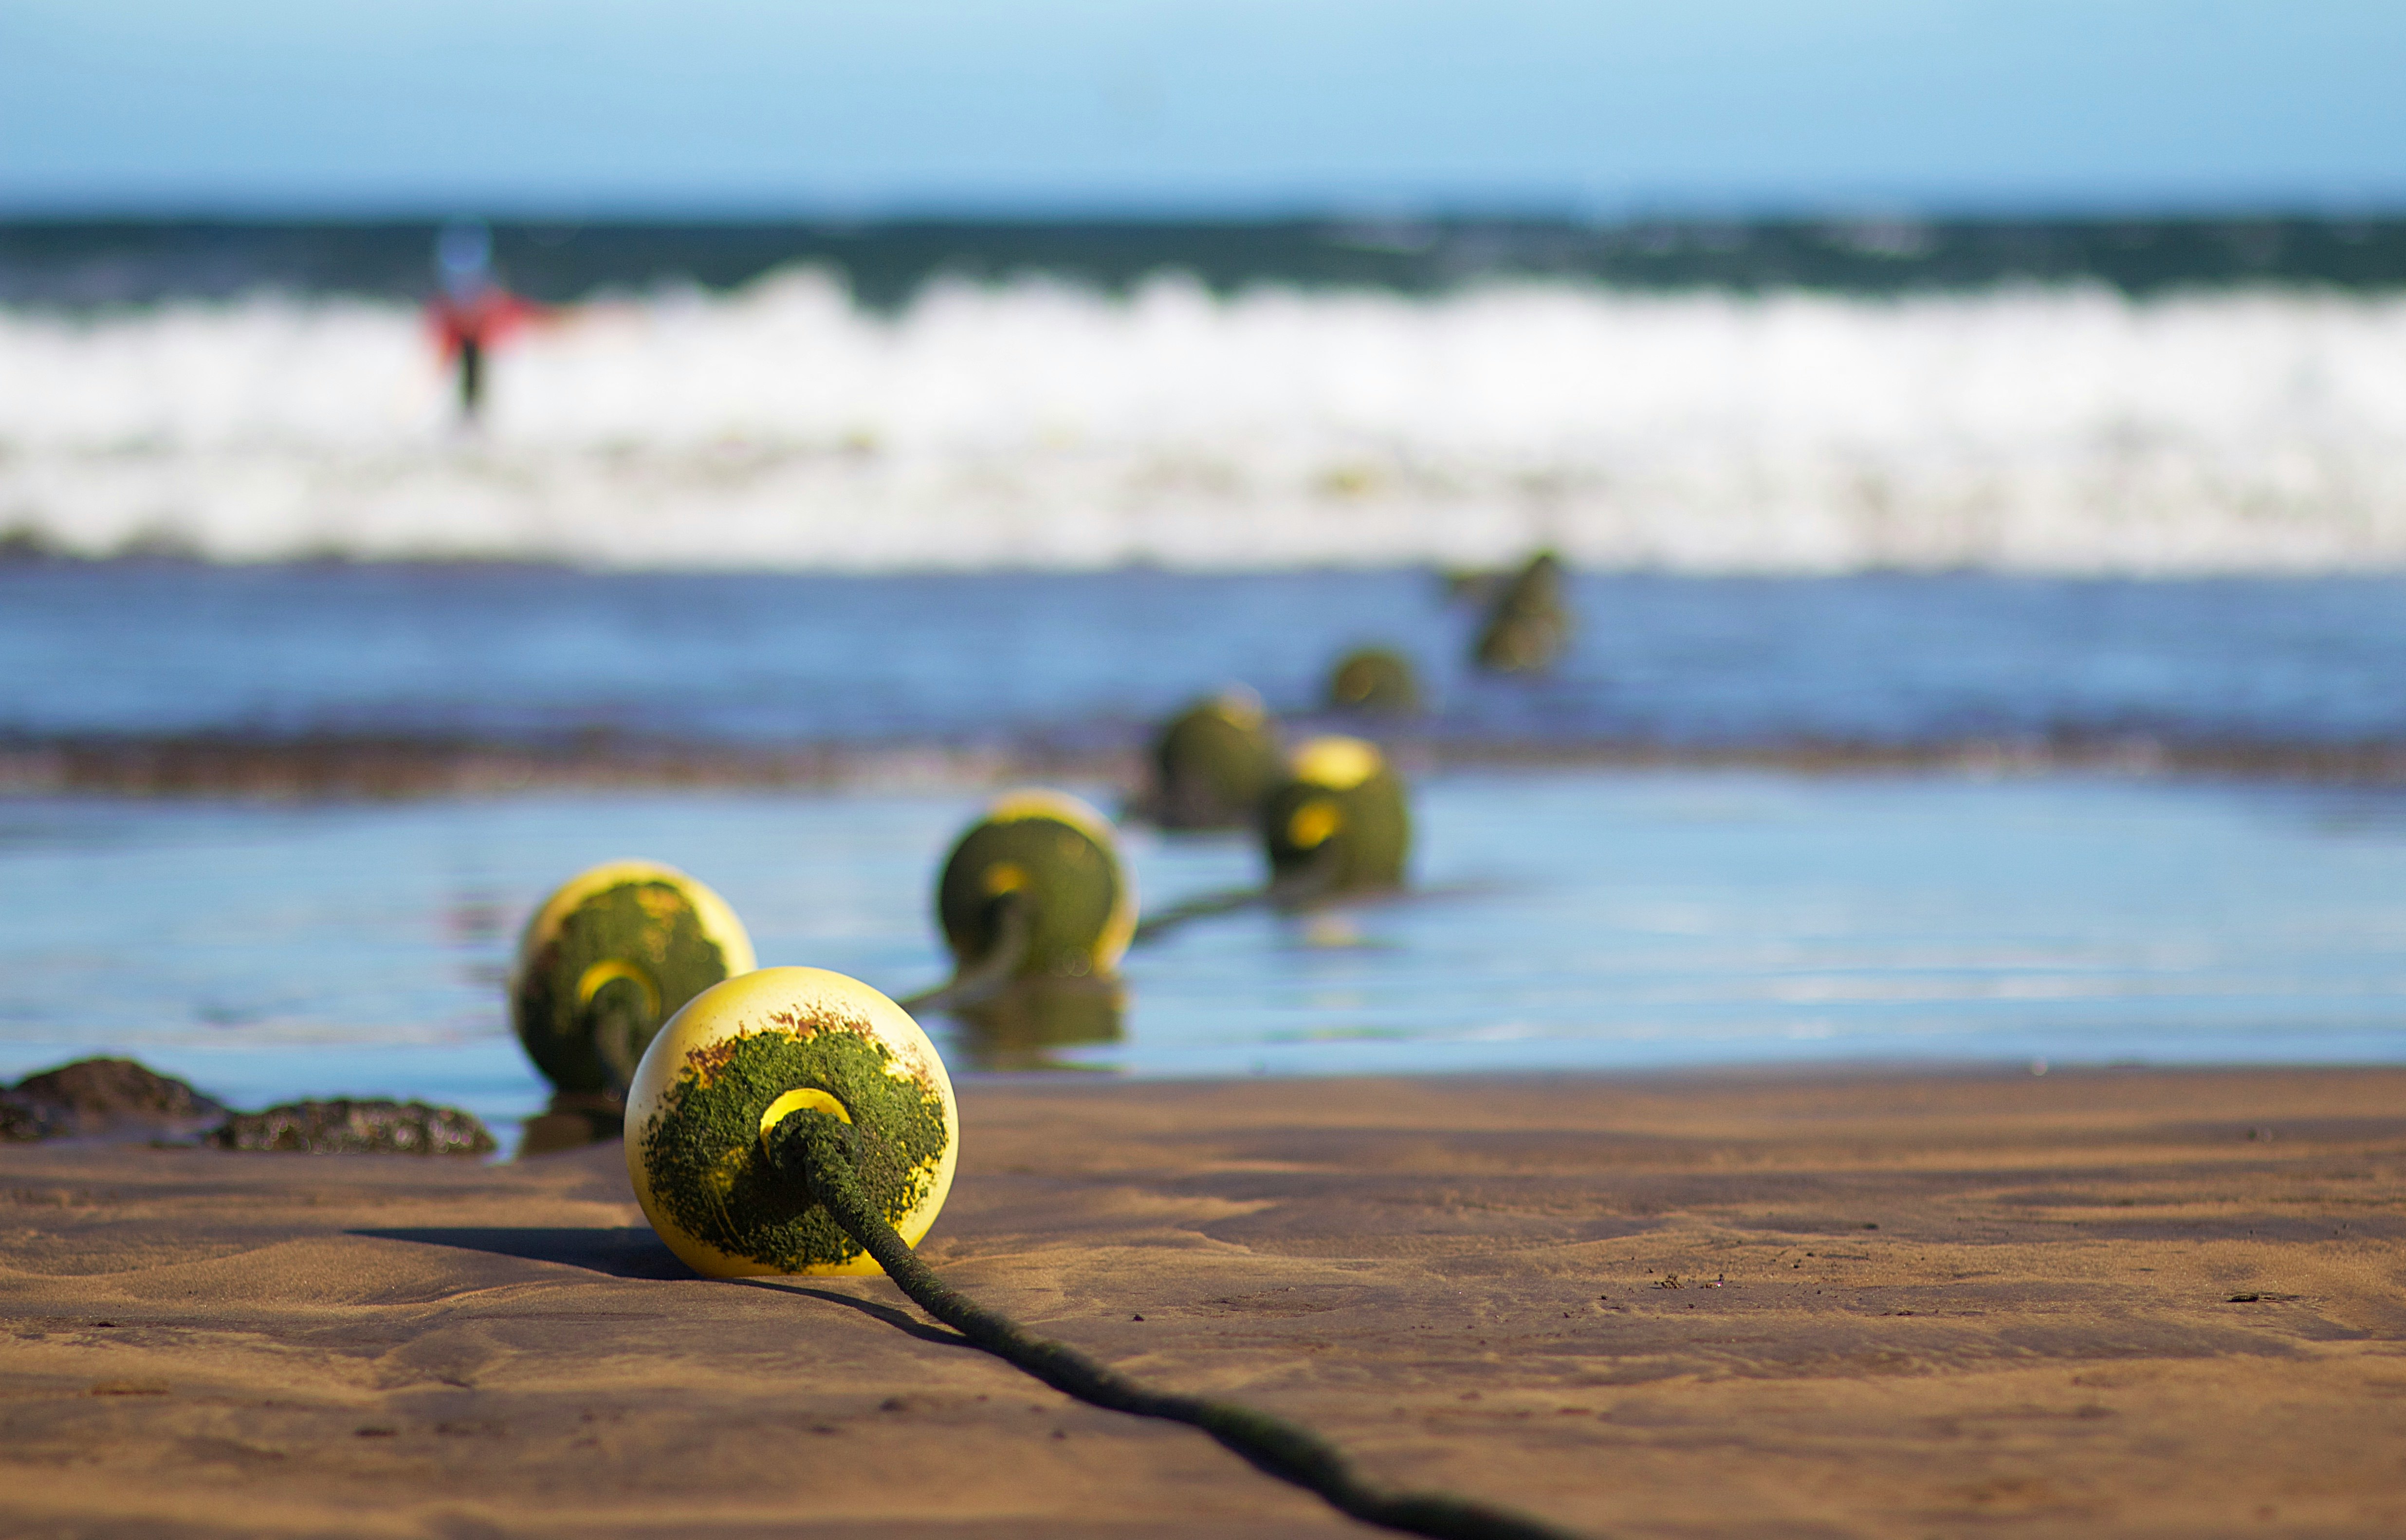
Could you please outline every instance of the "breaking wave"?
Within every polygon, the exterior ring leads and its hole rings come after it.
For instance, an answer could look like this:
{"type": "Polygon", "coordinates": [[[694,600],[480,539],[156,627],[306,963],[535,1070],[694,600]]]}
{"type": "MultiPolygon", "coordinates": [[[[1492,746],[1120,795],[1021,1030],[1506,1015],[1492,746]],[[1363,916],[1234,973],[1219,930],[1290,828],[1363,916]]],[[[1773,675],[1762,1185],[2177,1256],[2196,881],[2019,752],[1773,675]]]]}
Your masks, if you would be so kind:
{"type": "Polygon", "coordinates": [[[1892,298],[1627,292],[1571,282],[1503,282],[1438,297],[1258,290],[1226,298],[1167,278],[1118,298],[1047,282],[935,285],[893,315],[857,307],[836,279],[804,270],[719,296],[686,290],[584,305],[517,337],[498,353],[484,427],[461,430],[421,318],[395,304],[268,296],[85,316],[0,310],[0,531],[18,544],[88,556],[169,549],[233,562],[311,558],[560,560],[610,567],[842,569],[1163,566],[1205,569],[1495,562],[1549,544],[1586,567],[1816,573],[1887,567],[2094,572],[2305,572],[2406,566],[2406,298],[2260,290],[2132,300],[2099,287],[1892,298]]]}

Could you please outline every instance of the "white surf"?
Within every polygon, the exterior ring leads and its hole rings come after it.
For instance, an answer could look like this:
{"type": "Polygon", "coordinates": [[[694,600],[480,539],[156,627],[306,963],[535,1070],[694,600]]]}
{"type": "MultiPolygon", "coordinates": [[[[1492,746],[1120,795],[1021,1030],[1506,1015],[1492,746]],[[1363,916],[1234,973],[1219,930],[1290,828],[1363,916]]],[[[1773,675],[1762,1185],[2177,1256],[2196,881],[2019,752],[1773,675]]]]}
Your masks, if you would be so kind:
{"type": "Polygon", "coordinates": [[[2163,573],[2406,567],[2406,298],[2224,290],[2138,303],[2100,289],[2052,289],[1898,299],[1624,293],[1576,283],[1499,283],[1437,298],[1264,290],[1224,299],[1171,278],[1118,298],[1043,282],[934,286],[898,315],[862,310],[827,276],[800,271],[724,296],[681,291],[579,306],[498,349],[485,422],[464,430],[421,318],[403,305],[276,297],[82,317],[0,311],[0,531],[85,556],[168,547],[217,559],[525,558],[621,567],[859,569],[1161,565],[1203,569],[1497,562],[1549,544],[1585,567],[1810,573],[1879,568],[2163,573]]]}

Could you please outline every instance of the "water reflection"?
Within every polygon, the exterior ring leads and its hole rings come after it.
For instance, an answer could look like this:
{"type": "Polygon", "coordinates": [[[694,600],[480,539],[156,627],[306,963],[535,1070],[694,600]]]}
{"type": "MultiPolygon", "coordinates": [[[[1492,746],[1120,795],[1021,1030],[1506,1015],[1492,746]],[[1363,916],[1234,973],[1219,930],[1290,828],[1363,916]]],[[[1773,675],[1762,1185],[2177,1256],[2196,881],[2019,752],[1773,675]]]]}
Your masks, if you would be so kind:
{"type": "Polygon", "coordinates": [[[969,1068],[989,1071],[1019,1071],[1093,1067],[1055,1058],[1053,1049],[1119,1042],[1125,1038],[1125,986],[1118,977],[1042,977],[1026,980],[978,1004],[955,1007],[950,1013],[955,1024],[955,1040],[969,1068]]]}
{"type": "Polygon", "coordinates": [[[604,1142],[616,1142],[623,1137],[624,1103],[618,1094],[607,1092],[555,1092],[545,1112],[523,1121],[517,1156],[522,1159],[604,1142]]]}

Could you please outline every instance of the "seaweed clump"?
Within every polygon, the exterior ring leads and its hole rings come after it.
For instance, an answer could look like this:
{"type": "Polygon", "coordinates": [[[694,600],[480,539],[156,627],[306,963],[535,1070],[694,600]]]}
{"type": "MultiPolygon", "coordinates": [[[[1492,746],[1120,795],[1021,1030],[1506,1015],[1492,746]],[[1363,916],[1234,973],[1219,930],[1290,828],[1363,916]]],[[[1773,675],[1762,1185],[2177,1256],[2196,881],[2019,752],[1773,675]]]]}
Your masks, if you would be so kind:
{"type": "Polygon", "coordinates": [[[222,1150],[320,1153],[383,1153],[479,1156],[494,1152],[498,1143],[479,1119],[460,1109],[415,1101],[403,1103],[389,1099],[333,1098],[281,1104],[260,1112],[234,1114],[205,1137],[205,1142],[222,1150]]]}
{"type": "Polygon", "coordinates": [[[743,1033],[691,1054],[641,1133],[639,1146],[654,1203],[683,1232],[723,1252],[786,1272],[850,1264],[863,1251],[800,1183],[777,1168],[763,1147],[760,1122],[775,1100],[797,1089],[815,1088],[830,1095],[848,1110],[856,1136],[859,1180],[870,1201],[889,1224],[898,1224],[916,1208],[929,1188],[948,1140],[943,1103],[933,1087],[893,1072],[893,1053],[863,1024],[837,1021],[802,1034],[781,1031],[743,1033]]]}

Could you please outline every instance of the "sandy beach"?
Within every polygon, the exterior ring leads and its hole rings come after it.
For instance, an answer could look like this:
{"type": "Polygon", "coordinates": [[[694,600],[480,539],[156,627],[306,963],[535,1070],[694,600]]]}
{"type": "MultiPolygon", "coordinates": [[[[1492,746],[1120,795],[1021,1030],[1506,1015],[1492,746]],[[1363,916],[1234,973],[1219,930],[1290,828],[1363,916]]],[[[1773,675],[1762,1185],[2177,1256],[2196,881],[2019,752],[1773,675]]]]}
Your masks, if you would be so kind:
{"type": "MultiPolygon", "coordinates": [[[[1324,1431],[1380,1477],[1505,1502],[1594,1535],[2390,1534],[2406,1528],[2406,1070],[2003,1070],[1530,1079],[968,1084],[961,1179],[923,1254],[979,1297],[1163,1386],[1240,1396],[1324,1431]]],[[[1352,1528],[1191,1432],[1074,1405],[925,1322],[883,1279],[730,1283],[689,1277],[641,1222],[615,1145],[500,1166],[418,1158],[265,1155],[88,1143],[6,1149],[0,1528],[11,1534],[1298,1534],[1352,1528]]]]}

